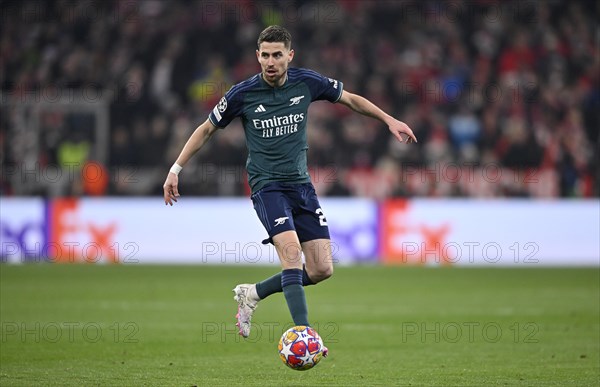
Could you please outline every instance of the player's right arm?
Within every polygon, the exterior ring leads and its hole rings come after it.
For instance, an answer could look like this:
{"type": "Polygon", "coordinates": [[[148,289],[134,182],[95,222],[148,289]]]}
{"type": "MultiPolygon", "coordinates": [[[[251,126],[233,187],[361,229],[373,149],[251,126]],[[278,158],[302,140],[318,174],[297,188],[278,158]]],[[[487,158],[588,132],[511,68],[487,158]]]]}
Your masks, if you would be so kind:
{"type": "MultiPolygon", "coordinates": [[[[179,166],[183,167],[196,152],[201,149],[208,140],[217,129],[217,127],[208,119],[196,129],[185,144],[176,161],[179,166]]],[[[178,188],[178,175],[170,170],[163,186],[165,205],[173,205],[173,202],[177,202],[177,197],[179,197],[178,188]]]]}
{"type": "Polygon", "coordinates": [[[187,141],[170,172],[168,174],[165,182],[163,186],[165,205],[173,205],[173,202],[177,202],[177,197],[179,197],[178,186],[178,174],[181,169],[198,150],[202,148],[215,131],[219,128],[224,128],[235,118],[242,114],[243,101],[242,92],[248,86],[248,80],[230,88],[224,96],[220,100],[211,112],[207,120],[197,128],[187,141]],[[175,172],[172,171],[176,168],[175,172]]]}

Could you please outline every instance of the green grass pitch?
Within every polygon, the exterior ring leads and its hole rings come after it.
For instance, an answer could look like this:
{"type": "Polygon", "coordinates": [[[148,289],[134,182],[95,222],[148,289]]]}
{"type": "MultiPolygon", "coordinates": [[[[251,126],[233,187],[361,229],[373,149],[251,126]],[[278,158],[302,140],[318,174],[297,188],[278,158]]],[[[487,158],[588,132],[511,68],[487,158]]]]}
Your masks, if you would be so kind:
{"type": "Polygon", "coordinates": [[[598,269],[486,268],[340,267],[329,281],[306,289],[312,323],[322,335],[332,354],[311,371],[299,372],[285,368],[278,357],[276,347],[281,332],[289,326],[290,318],[282,294],[274,295],[260,303],[254,318],[254,332],[247,341],[237,336],[234,324],[236,307],[231,290],[237,283],[257,281],[275,272],[277,267],[102,265],[66,265],[34,264],[17,266],[0,265],[0,317],[1,323],[0,386],[224,386],[247,385],[268,386],[308,385],[339,386],[377,385],[426,386],[597,386],[600,381],[600,273],[598,269]]]}

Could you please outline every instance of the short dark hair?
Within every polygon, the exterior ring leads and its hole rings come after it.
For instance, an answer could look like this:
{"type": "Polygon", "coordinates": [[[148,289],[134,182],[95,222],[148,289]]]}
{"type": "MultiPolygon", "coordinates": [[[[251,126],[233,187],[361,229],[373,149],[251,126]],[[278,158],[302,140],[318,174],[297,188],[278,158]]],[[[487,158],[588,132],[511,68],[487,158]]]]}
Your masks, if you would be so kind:
{"type": "Polygon", "coordinates": [[[284,43],[285,48],[289,50],[291,47],[291,43],[292,37],[288,30],[280,26],[276,25],[271,25],[262,31],[259,36],[257,43],[258,49],[260,49],[260,44],[263,42],[280,42],[284,43]]]}

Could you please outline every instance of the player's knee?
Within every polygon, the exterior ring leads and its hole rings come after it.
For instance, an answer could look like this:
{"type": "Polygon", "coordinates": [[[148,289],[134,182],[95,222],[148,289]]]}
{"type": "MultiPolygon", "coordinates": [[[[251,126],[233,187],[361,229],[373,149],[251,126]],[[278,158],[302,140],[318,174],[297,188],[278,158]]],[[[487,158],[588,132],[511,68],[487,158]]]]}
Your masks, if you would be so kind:
{"type": "Polygon", "coordinates": [[[322,280],[325,280],[329,278],[333,275],[333,266],[329,266],[323,270],[322,275],[322,280]]]}
{"type": "Polygon", "coordinates": [[[326,267],[320,268],[310,275],[311,280],[315,283],[318,283],[323,281],[329,278],[333,275],[333,268],[332,266],[328,266],[326,267]]]}

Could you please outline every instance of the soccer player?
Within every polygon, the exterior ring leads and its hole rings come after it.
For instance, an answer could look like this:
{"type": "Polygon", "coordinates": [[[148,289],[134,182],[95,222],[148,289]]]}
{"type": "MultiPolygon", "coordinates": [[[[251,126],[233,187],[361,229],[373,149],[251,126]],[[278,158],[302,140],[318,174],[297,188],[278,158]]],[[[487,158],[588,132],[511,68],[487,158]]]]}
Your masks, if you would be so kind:
{"type": "Polygon", "coordinates": [[[189,138],[167,176],[163,189],[165,204],[173,205],[178,196],[178,175],[182,168],[219,128],[225,128],[235,117],[241,117],[245,133],[248,151],[247,169],[252,201],[256,212],[270,237],[262,243],[273,243],[281,263],[282,271],[256,284],[240,284],[233,289],[238,306],[237,323],[240,335],[247,338],[250,333],[251,319],[259,301],[274,293],[283,292],[295,325],[309,325],[307,305],[303,286],[316,284],[330,277],[333,271],[330,237],[325,214],[321,208],[307,169],[307,111],[311,102],[321,100],[342,104],[359,113],[382,121],[400,142],[417,141],[412,131],[406,124],[393,118],[365,98],[344,90],[341,81],[325,77],[312,70],[288,67],[294,58],[290,32],[279,26],[270,26],[261,32],[258,38],[256,55],[261,67],[261,73],[233,86],[213,109],[206,121],[199,126],[189,138]]]}

